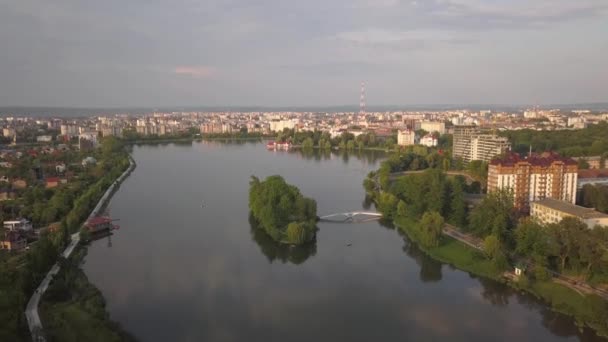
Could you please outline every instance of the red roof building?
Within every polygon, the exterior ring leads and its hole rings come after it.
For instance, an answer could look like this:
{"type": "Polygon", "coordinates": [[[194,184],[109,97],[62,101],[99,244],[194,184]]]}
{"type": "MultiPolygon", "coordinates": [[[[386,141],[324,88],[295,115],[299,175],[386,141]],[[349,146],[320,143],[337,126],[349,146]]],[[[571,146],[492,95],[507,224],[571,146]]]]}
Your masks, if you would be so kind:
{"type": "Polygon", "coordinates": [[[511,153],[499,158],[493,159],[489,164],[487,189],[489,193],[495,191],[506,189],[513,192],[515,208],[528,213],[530,206],[530,202],[550,198],[564,201],[574,204],[576,200],[577,179],[578,163],[573,159],[560,156],[552,152],[546,152],[541,154],[534,154],[524,158],[516,154],[511,153]]]}

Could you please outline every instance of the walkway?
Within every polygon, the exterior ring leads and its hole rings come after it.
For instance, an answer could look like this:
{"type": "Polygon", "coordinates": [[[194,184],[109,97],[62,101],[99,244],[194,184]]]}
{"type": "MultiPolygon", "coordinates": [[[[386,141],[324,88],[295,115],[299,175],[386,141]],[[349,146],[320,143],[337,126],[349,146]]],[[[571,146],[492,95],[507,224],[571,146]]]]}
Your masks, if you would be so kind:
{"type": "Polygon", "coordinates": [[[339,222],[343,223],[347,222],[356,223],[361,223],[382,219],[382,214],[376,212],[356,211],[352,212],[339,213],[331,214],[319,217],[319,219],[323,221],[334,222],[339,222]]]}
{"type": "MultiPolygon", "coordinates": [[[[37,342],[42,342],[46,341],[44,336],[42,323],[39,316],[38,309],[39,303],[41,299],[54,277],[60,270],[59,263],[54,264],[33,294],[27,304],[25,314],[29,329],[32,337],[32,341],[37,342]]],[[[133,159],[129,157],[130,166],[106,191],[93,210],[87,219],[97,216],[110,197],[117,186],[122,183],[125,179],[135,167],[133,159]]],[[[72,234],[70,243],[62,254],[62,258],[69,258],[80,241],[80,235],[78,231],[77,233],[72,234]]]]}

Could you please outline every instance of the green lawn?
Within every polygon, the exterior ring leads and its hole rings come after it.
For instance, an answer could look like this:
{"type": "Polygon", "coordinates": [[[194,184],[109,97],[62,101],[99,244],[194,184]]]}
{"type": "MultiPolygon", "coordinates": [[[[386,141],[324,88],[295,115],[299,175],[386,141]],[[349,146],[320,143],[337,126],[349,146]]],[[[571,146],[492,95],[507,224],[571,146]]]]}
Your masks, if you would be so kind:
{"type": "MultiPolygon", "coordinates": [[[[445,263],[450,264],[462,270],[470,272],[475,274],[495,279],[501,274],[493,266],[491,261],[486,258],[478,251],[450,237],[444,235],[439,246],[434,248],[426,249],[419,245],[427,254],[435,259],[445,263]]],[[[397,218],[394,223],[399,229],[406,233],[411,240],[417,242],[418,239],[413,229],[411,229],[416,223],[410,219],[404,218],[397,218]]]]}
{"type": "MultiPolygon", "coordinates": [[[[551,305],[554,310],[573,317],[581,325],[587,325],[594,329],[600,336],[608,336],[608,303],[600,297],[592,295],[582,295],[567,287],[552,281],[533,281],[525,290],[544,300],[551,305]]],[[[494,268],[491,262],[478,251],[450,237],[443,236],[439,247],[425,249],[419,245],[428,255],[439,261],[450,264],[462,270],[478,275],[494,279],[499,279],[501,273],[494,268]]],[[[405,218],[397,218],[394,223],[402,231],[406,233],[411,240],[418,241],[413,226],[417,223],[405,218]]]]}

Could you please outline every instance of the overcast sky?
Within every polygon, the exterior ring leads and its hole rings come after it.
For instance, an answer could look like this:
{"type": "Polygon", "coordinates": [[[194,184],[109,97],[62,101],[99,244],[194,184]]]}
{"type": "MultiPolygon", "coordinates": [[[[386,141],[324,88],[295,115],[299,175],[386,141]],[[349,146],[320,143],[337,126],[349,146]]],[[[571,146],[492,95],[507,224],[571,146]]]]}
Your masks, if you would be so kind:
{"type": "Polygon", "coordinates": [[[233,105],[299,106],[358,105],[360,81],[367,82],[367,105],[412,104],[539,104],[608,101],[608,0],[199,0],[0,0],[0,106],[210,106],[233,105]]]}

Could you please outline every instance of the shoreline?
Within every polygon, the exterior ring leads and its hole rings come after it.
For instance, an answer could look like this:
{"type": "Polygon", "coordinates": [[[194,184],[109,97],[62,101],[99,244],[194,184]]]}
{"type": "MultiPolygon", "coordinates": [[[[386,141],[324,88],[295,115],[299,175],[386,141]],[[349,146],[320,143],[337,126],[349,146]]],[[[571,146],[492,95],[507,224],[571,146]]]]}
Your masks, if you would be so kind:
{"type": "Polygon", "coordinates": [[[529,281],[525,285],[504,276],[504,272],[498,272],[492,271],[489,259],[485,258],[479,251],[451,237],[444,234],[441,239],[444,242],[437,247],[427,248],[422,245],[412,228],[416,223],[409,220],[400,221],[396,219],[391,222],[399,232],[403,234],[423,252],[432,259],[451,266],[461,271],[480,277],[486,278],[495,281],[532,296],[541,301],[551,310],[564,315],[572,319],[577,327],[590,329],[598,336],[604,339],[608,338],[608,331],[580,317],[583,313],[576,308],[576,303],[573,303],[572,298],[578,299],[584,305],[584,300],[591,296],[577,292],[570,288],[552,280],[544,281],[529,281]]]}
{"type": "MultiPolygon", "coordinates": [[[[26,306],[25,315],[29,330],[33,341],[45,341],[43,324],[40,318],[39,311],[40,303],[46,291],[51,284],[53,279],[61,271],[59,261],[54,264],[40,284],[36,289],[30,298],[26,306]]],[[[89,215],[87,219],[94,217],[107,205],[116,190],[121,184],[131,173],[135,169],[136,164],[132,157],[128,154],[129,166],[106,190],[94,208],[89,215]]],[[[71,235],[71,241],[61,255],[64,259],[69,259],[73,252],[80,244],[80,231],[71,235]]]]}

